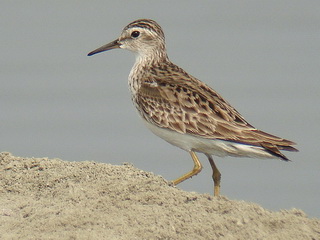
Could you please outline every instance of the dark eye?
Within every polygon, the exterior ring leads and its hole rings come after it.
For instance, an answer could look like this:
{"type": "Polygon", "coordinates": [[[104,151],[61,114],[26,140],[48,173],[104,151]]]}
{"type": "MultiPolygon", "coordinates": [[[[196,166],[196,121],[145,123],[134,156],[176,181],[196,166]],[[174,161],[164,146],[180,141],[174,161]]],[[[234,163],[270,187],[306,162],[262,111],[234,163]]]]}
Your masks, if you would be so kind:
{"type": "Polygon", "coordinates": [[[133,38],[137,38],[140,34],[140,32],[138,31],[133,31],[131,34],[132,39],[133,38]]]}

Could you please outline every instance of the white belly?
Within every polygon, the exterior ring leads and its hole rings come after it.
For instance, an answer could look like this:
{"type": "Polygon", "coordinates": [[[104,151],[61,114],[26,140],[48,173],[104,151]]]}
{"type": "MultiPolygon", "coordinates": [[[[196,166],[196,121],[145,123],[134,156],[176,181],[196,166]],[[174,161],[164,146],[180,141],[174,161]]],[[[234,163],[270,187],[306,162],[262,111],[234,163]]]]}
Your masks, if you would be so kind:
{"type": "Polygon", "coordinates": [[[144,120],[143,120],[147,127],[156,135],[168,142],[178,147],[187,151],[191,151],[200,152],[209,155],[214,155],[223,157],[226,156],[248,157],[259,158],[276,158],[276,157],[267,152],[261,147],[232,142],[216,139],[210,139],[184,134],[179,133],[163,128],[158,127],[144,120]]]}

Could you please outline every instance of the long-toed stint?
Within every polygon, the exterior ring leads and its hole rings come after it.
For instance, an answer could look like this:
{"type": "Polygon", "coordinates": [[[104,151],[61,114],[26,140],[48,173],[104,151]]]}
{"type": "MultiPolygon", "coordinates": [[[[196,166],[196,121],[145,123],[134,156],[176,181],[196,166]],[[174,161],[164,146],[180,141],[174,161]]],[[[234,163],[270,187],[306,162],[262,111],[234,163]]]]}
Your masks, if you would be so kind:
{"type": "Polygon", "coordinates": [[[194,169],[173,181],[174,186],[202,171],[202,166],[195,152],[203,153],[207,156],[213,171],[212,177],[214,182],[214,195],[219,196],[221,175],[211,156],[211,155],[226,156],[264,158],[277,158],[288,162],[288,158],[279,151],[299,151],[292,146],[294,142],[266,133],[255,128],[244,119],[237,110],[236,110],[215,91],[204,83],[190,75],[181,68],[171,62],[168,57],[166,51],[164,34],[161,28],[155,21],[148,19],[140,19],[131,23],[124,28],[119,38],[89,53],[88,56],[98,53],[117,48],[127,49],[136,53],[136,61],[129,75],[128,81],[132,96],[132,100],[147,127],[155,134],[166,141],[190,153],[194,163],[194,169]]]}

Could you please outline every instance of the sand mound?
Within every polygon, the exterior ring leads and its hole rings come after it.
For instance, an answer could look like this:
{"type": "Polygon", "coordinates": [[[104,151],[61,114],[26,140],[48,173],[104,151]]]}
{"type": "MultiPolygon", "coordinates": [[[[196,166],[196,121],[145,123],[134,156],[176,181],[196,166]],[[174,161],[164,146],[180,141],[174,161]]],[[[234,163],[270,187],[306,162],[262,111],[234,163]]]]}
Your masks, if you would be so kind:
{"type": "Polygon", "coordinates": [[[57,159],[15,157],[8,153],[0,153],[0,239],[130,239],[273,239],[320,239],[320,219],[308,219],[301,210],[285,210],[278,212],[269,211],[256,204],[240,201],[232,201],[223,197],[215,198],[209,195],[186,192],[171,186],[162,178],[135,168],[128,164],[117,166],[107,164],[91,162],[68,162],[57,159]]]}

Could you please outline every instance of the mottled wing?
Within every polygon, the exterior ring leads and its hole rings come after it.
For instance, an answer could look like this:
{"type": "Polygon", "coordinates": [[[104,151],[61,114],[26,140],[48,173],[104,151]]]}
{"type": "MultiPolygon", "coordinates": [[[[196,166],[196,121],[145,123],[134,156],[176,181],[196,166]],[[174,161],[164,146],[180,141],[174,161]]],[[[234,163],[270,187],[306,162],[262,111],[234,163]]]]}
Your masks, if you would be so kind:
{"type": "Polygon", "coordinates": [[[251,125],[229,104],[218,94],[212,89],[203,83],[189,75],[173,64],[170,68],[160,69],[156,72],[146,73],[141,86],[138,92],[136,100],[141,109],[141,114],[147,121],[160,127],[165,128],[181,133],[185,133],[206,138],[227,140],[252,145],[261,146],[281,158],[286,159],[278,150],[297,150],[290,145],[295,144],[290,141],[271,135],[256,129],[251,125]]]}

